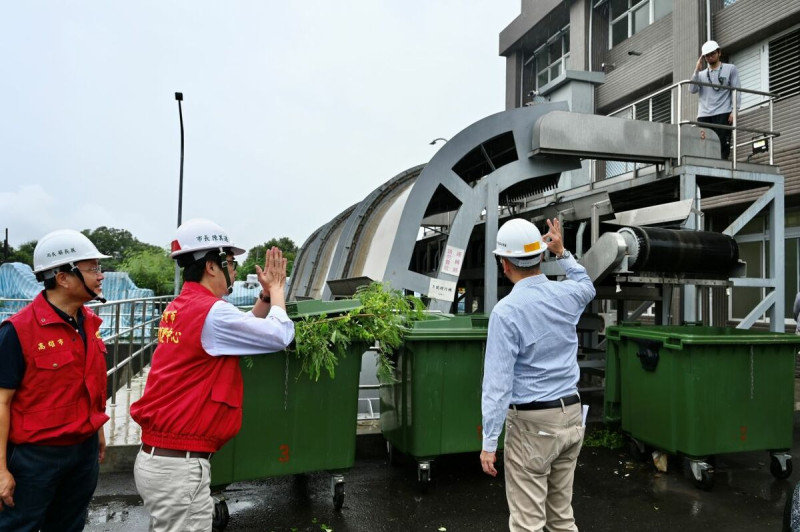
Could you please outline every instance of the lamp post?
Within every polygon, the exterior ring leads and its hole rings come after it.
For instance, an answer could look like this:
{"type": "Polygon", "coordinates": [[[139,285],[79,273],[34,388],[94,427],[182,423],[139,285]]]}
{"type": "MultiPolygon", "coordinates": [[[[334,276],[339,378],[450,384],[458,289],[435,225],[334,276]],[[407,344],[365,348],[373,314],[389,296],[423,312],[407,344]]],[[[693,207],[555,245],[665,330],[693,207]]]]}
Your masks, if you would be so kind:
{"type": "MultiPolygon", "coordinates": [[[[175,92],[175,99],[178,103],[180,126],[180,160],[179,181],[178,202],[177,223],[177,227],[180,227],[182,220],[182,206],[183,184],[184,152],[184,131],[182,113],[182,106],[183,96],[182,92],[175,92]]],[[[177,296],[180,290],[180,270],[177,262],[175,262],[174,283],[174,295],[177,296]]]]}

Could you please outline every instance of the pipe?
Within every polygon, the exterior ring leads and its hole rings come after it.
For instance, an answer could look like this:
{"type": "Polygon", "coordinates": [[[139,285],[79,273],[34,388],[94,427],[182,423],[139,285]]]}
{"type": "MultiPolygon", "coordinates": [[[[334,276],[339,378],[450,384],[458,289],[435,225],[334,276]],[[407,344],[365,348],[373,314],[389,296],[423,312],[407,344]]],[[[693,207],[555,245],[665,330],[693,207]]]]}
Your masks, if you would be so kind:
{"type": "Polygon", "coordinates": [[[588,71],[593,71],[592,53],[593,45],[593,14],[594,8],[592,4],[591,0],[587,0],[589,3],[590,11],[589,18],[588,41],[588,71]]]}
{"type": "Polygon", "coordinates": [[[706,22],[707,36],[706,40],[708,41],[712,39],[711,35],[711,0],[706,0],[706,22]]]}

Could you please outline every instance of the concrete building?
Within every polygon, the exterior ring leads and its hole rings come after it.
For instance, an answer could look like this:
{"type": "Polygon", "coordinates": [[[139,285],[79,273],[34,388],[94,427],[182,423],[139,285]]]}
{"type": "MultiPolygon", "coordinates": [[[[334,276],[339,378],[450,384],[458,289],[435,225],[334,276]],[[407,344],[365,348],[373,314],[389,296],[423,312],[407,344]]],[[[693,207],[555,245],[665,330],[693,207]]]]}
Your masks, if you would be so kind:
{"type": "MultiPolygon", "coordinates": [[[[774,281],[784,283],[782,307],[787,327],[793,325],[792,306],[800,275],[800,53],[800,3],[796,0],[552,0],[521,0],[521,14],[500,32],[499,53],[506,58],[506,108],[510,109],[560,99],[558,94],[571,71],[604,72],[606,81],[593,87],[594,114],[669,123],[696,119],[697,98],[676,83],[690,78],[704,41],[714,38],[722,48],[724,62],[734,63],[739,70],[743,88],[777,94],[771,110],[773,118],[772,130],[781,135],[773,139],[773,163],[785,178],[785,213],[783,217],[785,245],[785,272],[774,281]]],[[[751,188],[708,197],[700,185],[701,201],[696,205],[703,214],[698,228],[720,232],[749,208],[756,211],[765,188],[751,188]]],[[[747,277],[769,276],[770,225],[768,212],[760,212],[747,222],[736,235],[741,258],[747,262],[747,277]]],[[[737,162],[769,163],[768,153],[753,153],[750,129],[768,130],[770,109],[765,95],[743,93],[742,106],[737,122],[737,162]]],[[[642,163],[618,161],[591,161],[588,172],[572,176],[572,181],[558,186],[563,190],[644,170],[642,163]]],[[[723,319],[739,321],[770,292],[768,287],[734,286],[723,319]]],[[[679,198],[663,197],[665,203],[679,198]]],[[[653,195],[664,192],[653,188],[653,195]]]]}

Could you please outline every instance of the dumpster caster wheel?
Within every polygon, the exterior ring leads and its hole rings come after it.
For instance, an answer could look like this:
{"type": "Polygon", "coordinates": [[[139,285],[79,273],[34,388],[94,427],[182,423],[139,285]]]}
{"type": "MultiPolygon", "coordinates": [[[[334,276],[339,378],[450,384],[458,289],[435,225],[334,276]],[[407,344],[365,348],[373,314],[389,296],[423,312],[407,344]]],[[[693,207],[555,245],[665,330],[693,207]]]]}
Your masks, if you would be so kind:
{"type": "Polygon", "coordinates": [[[705,491],[709,491],[713,488],[715,481],[715,476],[712,470],[702,470],[701,473],[701,480],[695,480],[695,485],[699,488],[705,491]]]}
{"type": "Polygon", "coordinates": [[[345,495],[344,485],[345,486],[344,476],[337,474],[331,476],[331,490],[333,498],[333,503],[335,511],[340,511],[343,506],[345,495]]]}
{"type": "Polygon", "coordinates": [[[341,511],[344,503],[345,493],[344,488],[344,484],[340,483],[335,485],[334,489],[333,500],[334,509],[337,511],[341,511]]]}
{"type": "Polygon", "coordinates": [[[791,475],[793,468],[791,459],[788,454],[784,453],[774,454],[771,456],[770,469],[771,474],[777,479],[781,479],[782,480],[787,478],[791,475]]]}
{"type": "Polygon", "coordinates": [[[641,442],[634,438],[630,438],[630,453],[634,459],[639,462],[644,462],[648,460],[649,456],[647,452],[646,446],[641,442]]]}
{"type": "Polygon", "coordinates": [[[707,462],[703,460],[684,458],[686,464],[688,461],[688,468],[692,476],[695,486],[705,491],[709,491],[713,488],[715,481],[715,475],[714,468],[707,462]]]}
{"type": "Polygon", "coordinates": [[[225,500],[214,497],[214,504],[212,520],[212,532],[221,532],[226,528],[229,521],[229,510],[225,500]]]}
{"type": "Polygon", "coordinates": [[[387,453],[387,461],[390,466],[396,466],[397,464],[396,459],[397,461],[396,453],[395,449],[391,442],[390,443],[387,439],[386,443],[387,453]]]}
{"type": "Polygon", "coordinates": [[[430,484],[431,478],[430,462],[420,462],[418,465],[418,480],[420,489],[423,493],[427,493],[430,484]]]}

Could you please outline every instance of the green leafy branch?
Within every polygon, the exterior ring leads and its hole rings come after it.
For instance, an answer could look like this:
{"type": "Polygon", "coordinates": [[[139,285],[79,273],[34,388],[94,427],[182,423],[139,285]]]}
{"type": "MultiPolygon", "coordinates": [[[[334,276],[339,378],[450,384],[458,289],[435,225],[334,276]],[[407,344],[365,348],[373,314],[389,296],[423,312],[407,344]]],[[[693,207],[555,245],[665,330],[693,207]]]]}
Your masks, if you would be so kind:
{"type": "Polygon", "coordinates": [[[412,322],[423,318],[424,305],[418,298],[404,295],[401,291],[392,289],[380,283],[373,283],[357,290],[355,298],[359,300],[362,306],[343,315],[329,317],[325,314],[307,317],[295,323],[295,343],[289,350],[297,356],[301,363],[301,372],[318,381],[323,369],[334,379],[339,357],[345,357],[352,341],[376,346],[378,357],[378,377],[381,382],[394,382],[394,364],[390,356],[401,344],[404,336],[412,322]]]}

